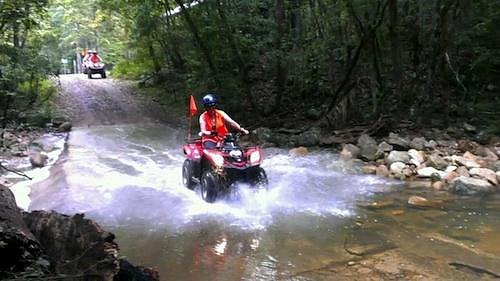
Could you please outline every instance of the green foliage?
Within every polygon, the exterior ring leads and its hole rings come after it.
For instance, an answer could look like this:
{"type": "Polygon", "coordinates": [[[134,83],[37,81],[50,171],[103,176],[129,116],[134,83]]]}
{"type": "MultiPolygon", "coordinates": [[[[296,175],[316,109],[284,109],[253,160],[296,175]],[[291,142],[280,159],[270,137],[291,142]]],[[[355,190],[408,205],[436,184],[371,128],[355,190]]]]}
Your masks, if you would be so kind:
{"type": "Polygon", "coordinates": [[[7,123],[18,120],[23,116],[26,111],[32,109],[36,101],[41,90],[47,92],[52,92],[43,82],[45,75],[50,72],[51,65],[48,60],[47,56],[40,53],[41,47],[44,43],[38,29],[46,16],[47,1],[32,1],[23,0],[19,1],[2,1],[0,12],[0,87],[0,117],[2,121],[0,125],[3,129],[7,123]]]}
{"type": "MultiPolygon", "coordinates": [[[[210,0],[188,8],[192,1],[176,0],[90,0],[85,2],[73,0],[52,0],[48,9],[50,17],[42,12],[46,5],[33,1],[12,1],[5,1],[0,17],[6,26],[13,27],[20,16],[24,28],[32,30],[36,22],[41,28],[27,40],[32,46],[19,51],[10,43],[0,44],[0,59],[9,71],[5,76],[19,83],[34,84],[33,73],[48,72],[60,68],[61,57],[73,61],[77,52],[86,49],[98,49],[115,76],[135,79],[149,77],[164,89],[165,100],[211,89],[220,93],[226,107],[235,107],[235,113],[259,118],[263,110],[273,116],[294,116],[298,127],[306,117],[299,113],[318,109],[337,126],[345,125],[347,121],[370,122],[381,113],[416,120],[425,115],[443,119],[453,116],[464,101],[471,108],[486,100],[495,106],[500,103],[495,95],[500,87],[498,78],[500,66],[500,5],[498,1],[477,0],[443,1],[293,0],[264,1],[260,0],[210,0]],[[36,68],[27,65],[18,71],[19,61],[30,58],[36,68]],[[173,8],[184,2],[186,8],[172,15],[173,8]],[[36,7],[37,13],[26,13],[25,7],[36,7]],[[237,110],[243,106],[248,110],[237,110]]],[[[12,32],[2,35],[5,42],[13,42],[12,32]]],[[[5,92],[17,92],[14,86],[5,92]]]]}
{"type": "Polygon", "coordinates": [[[152,71],[153,67],[151,66],[151,62],[141,62],[130,60],[123,60],[116,65],[113,70],[113,76],[118,78],[133,79],[139,79],[143,77],[148,76],[152,71]]]}

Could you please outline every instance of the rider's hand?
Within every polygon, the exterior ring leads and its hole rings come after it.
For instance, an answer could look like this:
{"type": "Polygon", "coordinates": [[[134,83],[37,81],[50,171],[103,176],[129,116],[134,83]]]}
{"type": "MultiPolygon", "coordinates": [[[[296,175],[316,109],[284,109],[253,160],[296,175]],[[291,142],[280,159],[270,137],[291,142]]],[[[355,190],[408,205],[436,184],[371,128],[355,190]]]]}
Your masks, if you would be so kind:
{"type": "Polygon", "coordinates": [[[243,128],[240,128],[240,131],[246,135],[249,134],[249,131],[243,128]]]}

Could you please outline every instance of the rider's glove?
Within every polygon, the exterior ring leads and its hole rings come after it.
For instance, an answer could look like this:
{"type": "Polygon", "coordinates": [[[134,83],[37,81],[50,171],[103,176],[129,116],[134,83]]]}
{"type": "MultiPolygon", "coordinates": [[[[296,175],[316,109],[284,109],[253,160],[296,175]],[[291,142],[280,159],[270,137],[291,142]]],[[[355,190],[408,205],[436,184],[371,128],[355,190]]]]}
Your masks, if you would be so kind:
{"type": "Polygon", "coordinates": [[[241,127],[240,130],[240,131],[246,135],[247,134],[249,134],[249,131],[241,127]]]}

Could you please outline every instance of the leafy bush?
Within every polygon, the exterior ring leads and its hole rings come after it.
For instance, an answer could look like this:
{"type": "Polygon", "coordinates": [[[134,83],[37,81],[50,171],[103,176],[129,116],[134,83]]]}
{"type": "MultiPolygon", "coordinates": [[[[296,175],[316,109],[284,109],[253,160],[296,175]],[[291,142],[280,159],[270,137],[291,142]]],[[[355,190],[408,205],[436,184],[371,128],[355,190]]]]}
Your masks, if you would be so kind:
{"type": "Polygon", "coordinates": [[[118,63],[113,69],[112,76],[117,78],[136,79],[140,78],[147,75],[151,73],[152,68],[151,63],[145,62],[140,62],[127,60],[123,60],[118,63]]]}

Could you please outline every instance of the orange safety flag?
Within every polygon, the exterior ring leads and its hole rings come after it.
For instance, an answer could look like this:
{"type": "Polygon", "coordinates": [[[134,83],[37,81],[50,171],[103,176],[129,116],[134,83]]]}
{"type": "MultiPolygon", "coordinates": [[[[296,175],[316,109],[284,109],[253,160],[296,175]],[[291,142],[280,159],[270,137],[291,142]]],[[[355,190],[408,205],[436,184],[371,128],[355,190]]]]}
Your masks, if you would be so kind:
{"type": "Polygon", "coordinates": [[[192,117],[195,115],[196,115],[197,109],[195,101],[193,96],[191,95],[190,95],[189,112],[189,116],[192,117]]]}

